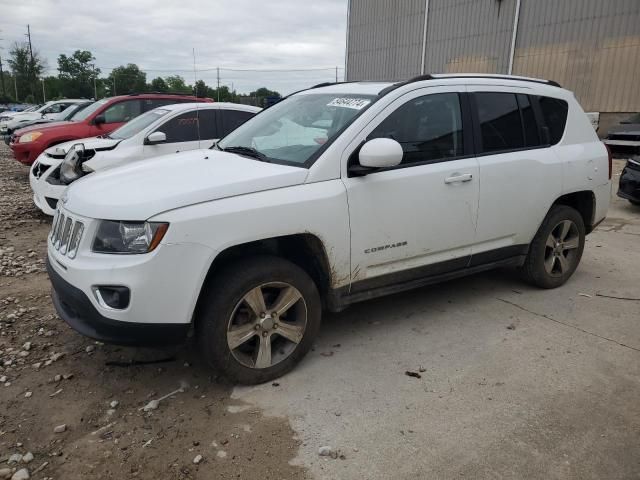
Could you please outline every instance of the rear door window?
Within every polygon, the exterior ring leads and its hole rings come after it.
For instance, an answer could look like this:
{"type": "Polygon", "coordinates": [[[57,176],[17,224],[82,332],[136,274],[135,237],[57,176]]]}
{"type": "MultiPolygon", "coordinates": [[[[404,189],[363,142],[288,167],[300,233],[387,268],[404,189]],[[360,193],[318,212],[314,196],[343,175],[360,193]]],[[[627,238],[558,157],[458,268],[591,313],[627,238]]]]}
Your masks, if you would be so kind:
{"type": "Polygon", "coordinates": [[[549,137],[551,145],[557,144],[563,136],[566,124],[568,112],[568,103],[564,100],[548,97],[540,96],[538,99],[543,118],[549,133],[549,137]]]}
{"type": "Polygon", "coordinates": [[[515,94],[499,92],[479,92],[474,94],[476,101],[477,110],[480,127],[481,147],[482,153],[493,153],[525,148],[525,142],[522,121],[515,94]]]}
{"type": "Polygon", "coordinates": [[[528,95],[518,94],[517,99],[521,114],[523,126],[525,145],[527,147],[536,147],[541,145],[539,131],[530,97],[528,95]]]}
{"type": "Polygon", "coordinates": [[[248,112],[236,110],[230,110],[220,109],[218,115],[220,122],[220,134],[221,132],[220,139],[241,125],[254,115],[252,112],[248,112]]]}
{"type": "Polygon", "coordinates": [[[219,129],[217,123],[217,113],[215,109],[206,109],[202,110],[198,110],[197,112],[199,120],[200,138],[202,140],[209,140],[218,139],[222,137],[220,134],[219,129]]]}

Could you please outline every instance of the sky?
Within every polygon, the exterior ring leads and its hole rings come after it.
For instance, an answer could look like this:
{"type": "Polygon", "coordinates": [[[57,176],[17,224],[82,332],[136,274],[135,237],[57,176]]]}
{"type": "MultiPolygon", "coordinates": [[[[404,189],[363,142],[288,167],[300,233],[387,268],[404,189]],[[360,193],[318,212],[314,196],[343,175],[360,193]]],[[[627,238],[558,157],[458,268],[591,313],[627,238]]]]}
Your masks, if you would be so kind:
{"type": "Polygon", "coordinates": [[[56,75],[58,54],[70,55],[77,49],[91,51],[104,77],[112,68],[128,63],[134,63],[147,73],[147,82],[156,76],[181,75],[191,85],[194,81],[193,48],[195,52],[197,77],[215,88],[217,81],[215,68],[220,67],[220,83],[243,93],[265,86],[284,94],[322,82],[335,81],[337,65],[339,80],[343,80],[347,15],[347,0],[182,0],[176,1],[156,0],[0,0],[0,55],[5,58],[14,42],[24,40],[28,23],[30,27],[33,46],[47,62],[47,75],[56,75]]]}

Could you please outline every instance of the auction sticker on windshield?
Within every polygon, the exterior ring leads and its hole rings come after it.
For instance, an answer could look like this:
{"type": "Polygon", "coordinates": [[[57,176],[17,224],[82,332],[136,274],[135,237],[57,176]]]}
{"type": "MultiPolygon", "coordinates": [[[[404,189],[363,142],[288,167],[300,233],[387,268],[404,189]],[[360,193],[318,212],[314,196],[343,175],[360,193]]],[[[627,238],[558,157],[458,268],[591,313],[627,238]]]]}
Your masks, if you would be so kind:
{"type": "Polygon", "coordinates": [[[347,98],[343,97],[334,99],[326,106],[333,107],[338,107],[349,108],[359,110],[363,108],[368,105],[371,101],[367,99],[355,98],[347,98]]]}

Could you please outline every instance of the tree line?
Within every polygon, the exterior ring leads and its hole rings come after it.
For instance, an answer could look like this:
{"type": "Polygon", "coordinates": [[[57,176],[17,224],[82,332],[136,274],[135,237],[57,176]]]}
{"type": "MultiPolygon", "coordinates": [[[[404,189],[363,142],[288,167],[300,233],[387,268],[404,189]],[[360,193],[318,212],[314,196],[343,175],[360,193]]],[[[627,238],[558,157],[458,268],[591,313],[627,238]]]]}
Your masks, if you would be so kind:
{"type": "Polygon", "coordinates": [[[89,50],[77,50],[71,55],[59,54],[57,61],[58,75],[43,76],[47,68],[46,62],[37,51],[30,51],[28,43],[15,43],[11,48],[7,62],[10,71],[0,76],[0,103],[22,102],[27,103],[41,103],[45,100],[64,98],[92,98],[97,99],[122,94],[152,92],[194,94],[201,97],[208,97],[218,101],[241,101],[242,97],[254,97],[261,99],[272,96],[281,96],[278,92],[263,87],[244,95],[240,95],[226,86],[216,88],[209,86],[202,80],[197,80],[194,85],[189,85],[181,75],[154,78],[147,82],[147,75],[136,64],[130,63],[115,68],[105,77],[101,75],[101,69],[95,66],[95,58],[89,50]]]}

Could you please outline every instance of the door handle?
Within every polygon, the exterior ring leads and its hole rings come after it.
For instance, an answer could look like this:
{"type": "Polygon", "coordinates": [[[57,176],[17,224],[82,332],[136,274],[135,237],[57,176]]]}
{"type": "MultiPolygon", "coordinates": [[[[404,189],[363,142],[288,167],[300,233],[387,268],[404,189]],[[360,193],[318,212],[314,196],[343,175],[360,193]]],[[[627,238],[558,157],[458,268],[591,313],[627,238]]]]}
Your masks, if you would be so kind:
{"type": "Polygon", "coordinates": [[[466,173],[468,174],[454,174],[453,176],[445,178],[444,183],[447,184],[462,182],[467,182],[471,181],[473,177],[472,174],[466,173]]]}

